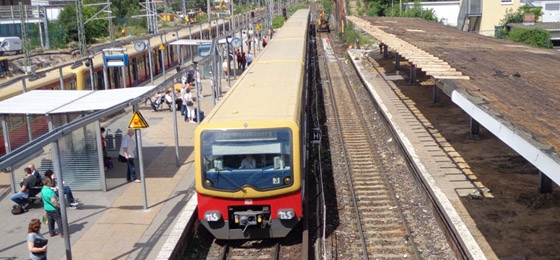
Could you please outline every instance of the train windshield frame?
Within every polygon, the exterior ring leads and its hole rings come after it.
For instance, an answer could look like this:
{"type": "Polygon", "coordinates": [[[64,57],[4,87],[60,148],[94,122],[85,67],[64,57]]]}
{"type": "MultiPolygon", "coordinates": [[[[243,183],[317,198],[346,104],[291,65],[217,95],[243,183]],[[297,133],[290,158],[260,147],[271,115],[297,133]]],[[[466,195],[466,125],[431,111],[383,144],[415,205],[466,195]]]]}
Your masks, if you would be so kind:
{"type": "Polygon", "coordinates": [[[272,129],[238,129],[216,130],[206,130],[201,133],[201,163],[200,167],[204,186],[209,189],[220,190],[231,192],[242,190],[247,186],[259,191],[265,191],[288,187],[293,185],[293,134],[290,128],[274,128],[272,129]],[[250,166],[246,164],[242,167],[244,158],[250,164],[254,160],[255,165],[250,166]],[[252,158],[247,160],[249,154],[252,158]]]}

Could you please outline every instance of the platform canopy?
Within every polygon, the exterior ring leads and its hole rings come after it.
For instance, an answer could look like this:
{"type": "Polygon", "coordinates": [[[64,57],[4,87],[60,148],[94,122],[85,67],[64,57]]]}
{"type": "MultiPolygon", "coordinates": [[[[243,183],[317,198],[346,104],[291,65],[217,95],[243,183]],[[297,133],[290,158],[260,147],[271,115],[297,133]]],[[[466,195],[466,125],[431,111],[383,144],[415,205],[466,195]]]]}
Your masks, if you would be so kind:
{"type": "Polygon", "coordinates": [[[212,40],[208,40],[192,39],[181,39],[183,40],[178,40],[170,43],[170,45],[178,45],[195,46],[210,45],[212,44],[212,40]]]}
{"type": "Polygon", "coordinates": [[[80,91],[74,90],[33,90],[0,102],[0,114],[55,114],[76,112],[104,110],[120,104],[132,101],[141,97],[153,91],[157,86],[139,87],[93,91],[85,90],[80,91]]]}

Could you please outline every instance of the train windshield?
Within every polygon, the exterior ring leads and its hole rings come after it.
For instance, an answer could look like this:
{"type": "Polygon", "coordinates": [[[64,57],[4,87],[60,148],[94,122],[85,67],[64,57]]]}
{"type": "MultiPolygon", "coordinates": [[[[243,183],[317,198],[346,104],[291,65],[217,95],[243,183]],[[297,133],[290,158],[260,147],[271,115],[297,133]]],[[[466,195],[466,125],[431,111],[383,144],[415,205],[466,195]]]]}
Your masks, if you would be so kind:
{"type": "Polygon", "coordinates": [[[290,128],[280,129],[238,130],[208,131],[202,132],[201,141],[203,185],[210,189],[233,191],[241,190],[245,187],[251,187],[257,190],[270,190],[289,186],[293,184],[292,161],[292,134],[290,128]]]}

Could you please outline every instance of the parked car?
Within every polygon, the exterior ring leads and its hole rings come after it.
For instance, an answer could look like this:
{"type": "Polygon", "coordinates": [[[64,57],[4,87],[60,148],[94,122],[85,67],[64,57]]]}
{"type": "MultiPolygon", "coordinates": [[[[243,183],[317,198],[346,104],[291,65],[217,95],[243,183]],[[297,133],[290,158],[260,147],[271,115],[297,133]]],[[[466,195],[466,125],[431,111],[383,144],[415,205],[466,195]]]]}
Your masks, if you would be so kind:
{"type": "Polygon", "coordinates": [[[21,39],[18,37],[0,37],[0,56],[5,54],[6,53],[10,53],[21,54],[22,52],[22,46],[21,39]]]}

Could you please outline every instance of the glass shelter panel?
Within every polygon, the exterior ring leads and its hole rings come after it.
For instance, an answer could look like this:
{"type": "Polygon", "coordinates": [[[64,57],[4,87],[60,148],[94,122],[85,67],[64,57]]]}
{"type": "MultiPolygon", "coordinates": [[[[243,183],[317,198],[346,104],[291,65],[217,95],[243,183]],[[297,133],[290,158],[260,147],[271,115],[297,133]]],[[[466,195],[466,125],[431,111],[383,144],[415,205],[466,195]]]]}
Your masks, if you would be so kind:
{"type": "MultiPolygon", "coordinates": [[[[101,170],[99,166],[98,148],[95,133],[96,133],[95,124],[92,123],[74,131],[70,134],[65,136],[59,140],[59,150],[61,165],[63,179],[66,185],[70,186],[72,190],[102,190],[101,170]]],[[[48,158],[43,158],[37,166],[42,174],[49,169],[53,169],[51,152],[48,153],[48,158]]]]}
{"type": "Polygon", "coordinates": [[[282,188],[292,185],[293,181],[292,160],[292,133],[287,127],[280,129],[236,130],[212,131],[208,130],[203,132],[201,141],[202,161],[202,171],[204,182],[207,188],[219,190],[235,191],[240,190],[244,187],[251,187],[260,191],[282,188]]]}

